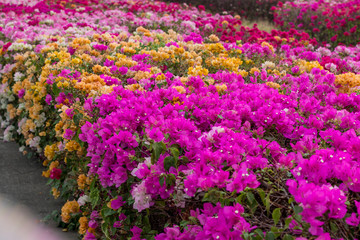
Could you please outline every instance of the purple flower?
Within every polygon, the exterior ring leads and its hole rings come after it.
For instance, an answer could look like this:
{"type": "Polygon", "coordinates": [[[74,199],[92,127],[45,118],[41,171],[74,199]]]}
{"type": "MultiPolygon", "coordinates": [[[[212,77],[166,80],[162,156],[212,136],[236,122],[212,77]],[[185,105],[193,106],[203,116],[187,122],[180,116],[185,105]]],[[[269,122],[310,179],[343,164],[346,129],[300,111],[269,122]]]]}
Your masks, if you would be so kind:
{"type": "Polygon", "coordinates": [[[122,207],[125,202],[121,200],[123,199],[122,198],[120,195],[118,198],[111,200],[111,208],[115,210],[120,209],[118,208],[122,207]]]}
{"type": "Polygon", "coordinates": [[[25,89],[21,89],[20,91],[19,89],[18,96],[20,98],[22,98],[25,94],[25,89]]]}
{"type": "Polygon", "coordinates": [[[52,100],[52,96],[49,94],[47,94],[45,98],[45,102],[49,105],[50,105],[52,100]]]}
{"type": "Polygon", "coordinates": [[[62,136],[66,139],[71,140],[75,134],[75,132],[70,129],[66,129],[64,135],[62,136]]]}

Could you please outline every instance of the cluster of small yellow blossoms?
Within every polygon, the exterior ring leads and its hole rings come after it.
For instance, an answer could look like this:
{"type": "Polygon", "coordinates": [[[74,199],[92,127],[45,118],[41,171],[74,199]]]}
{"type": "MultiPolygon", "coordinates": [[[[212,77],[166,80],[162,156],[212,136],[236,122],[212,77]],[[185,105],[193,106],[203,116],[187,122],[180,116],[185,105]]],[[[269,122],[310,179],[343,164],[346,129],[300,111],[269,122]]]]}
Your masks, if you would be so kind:
{"type": "Polygon", "coordinates": [[[80,82],[76,82],[74,86],[77,89],[85,91],[87,93],[91,92],[93,90],[97,91],[98,90],[104,86],[105,84],[104,80],[98,75],[94,74],[90,74],[89,76],[84,76],[80,82]]]}
{"type": "Polygon", "coordinates": [[[17,108],[14,107],[13,104],[8,104],[7,107],[7,113],[9,114],[9,118],[11,119],[15,118],[17,114],[16,115],[17,111],[17,108]]]}
{"type": "Polygon", "coordinates": [[[220,40],[216,35],[212,34],[209,36],[209,40],[213,42],[218,42],[220,40]]]}
{"type": "Polygon", "coordinates": [[[47,145],[44,150],[44,155],[47,159],[49,161],[53,160],[54,156],[55,156],[55,152],[59,150],[58,148],[58,144],[56,143],[55,143],[51,145],[47,145]]]}
{"type": "Polygon", "coordinates": [[[250,74],[245,70],[240,70],[233,72],[235,73],[242,76],[244,78],[248,76],[250,74]]]}
{"type": "Polygon", "coordinates": [[[132,84],[125,86],[125,89],[127,89],[131,91],[137,91],[135,90],[144,91],[144,88],[142,87],[138,84],[132,84]]]}
{"type": "Polygon", "coordinates": [[[161,74],[157,76],[155,80],[159,82],[164,81],[166,78],[164,74],[161,74]]]}
{"type": "Polygon", "coordinates": [[[88,225],[88,219],[84,216],[82,217],[80,217],[79,222],[80,226],[79,227],[79,231],[77,231],[81,234],[85,234],[87,229],[89,228],[88,225]]]}
{"type": "Polygon", "coordinates": [[[323,70],[323,68],[318,61],[311,61],[309,62],[304,60],[300,60],[296,62],[299,67],[301,72],[305,72],[305,71],[309,73],[310,73],[313,68],[317,68],[321,70],[323,70]]]}
{"type": "Polygon", "coordinates": [[[144,79],[150,78],[152,75],[152,73],[145,71],[140,71],[136,72],[133,78],[134,79],[137,81],[144,79]]]}
{"type": "Polygon", "coordinates": [[[219,84],[214,86],[216,87],[216,88],[219,94],[222,94],[226,92],[227,91],[227,87],[226,84],[219,84]]]}
{"type": "Polygon", "coordinates": [[[210,59],[207,59],[206,63],[211,66],[217,69],[226,69],[232,71],[237,71],[239,68],[243,63],[243,62],[241,59],[232,57],[230,58],[218,57],[214,57],[210,59]]]}
{"type": "Polygon", "coordinates": [[[56,199],[60,196],[60,191],[58,191],[58,189],[54,187],[53,187],[51,191],[53,196],[54,196],[55,200],[56,199]]]}
{"type": "Polygon", "coordinates": [[[52,60],[61,62],[62,63],[69,63],[71,58],[71,54],[65,51],[53,51],[55,52],[48,53],[47,58],[45,61],[45,64],[50,64],[52,60]]]}
{"type": "Polygon", "coordinates": [[[256,72],[260,73],[260,70],[258,68],[254,67],[250,69],[250,74],[254,74],[256,72]]]}
{"type": "Polygon", "coordinates": [[[205,44],[206,49],[211,52],[214,53],[220,53],[225,51],[225,50],[224,46],[220,43],[217,43],[213,44],[205,44]]]}
{"type": "Polygon", "coordinates": [[[266,85],[270,87],[270,88],[279,89],[280,87],[281,86],[277,83],[273,82],[266,82],[266,85]]]}
{"type": "Polygon", "coordinates": [[[71,214],[74,213],[78,213],[80,211],[80,207],[77,201],[75,200],[71,201],[67,201],[64,205],[61,210],[61,216],[62,220],[64,223],[68,223],[71,217],[70,213],[71,214]]]}
{"type": "Polygon", "coordinates": [[[191,76],[207,76],[209,73],[208,69],[204,68],[203,68],[200,66],[196,66],[195,68],[191,67],[189,67],[188,71],[188,75],[191,76]]]}
{"type": "Polygon", "coordinates": [[[349,93],[354,92],[360,89],[360,74],[350,73],[351,72],[347,73],[336,75],[335,82],[335,84],[340,85],[341,85],[341,88],[338,90],[341,92],[345,92],[349,93]]]}
{"type": "Polygon", "coordinates": [[[84,174],[80,174],[77,179],[78,189],[85,189],[87,185],[90,185],[91,183],[91,179],[85,175],[84,174]]]}
{"type": "Polygon", "coordinates": [[[128,58],[125,55],[119,54],[117,56],[117,61],[115,63],[116,66],[119,67],[125,66],[128,67],[132,67],[138,64],[137,62],[128,58]]]}
{"type": "Polygon", "coordinates": [[[171,55],[170,55],[164,51],[161,51],[161,48],[160,50],[159,48],[160,51],[151,50],[152,51],[144,51],[146,50],[141,51],[141,54],[147,54],[151,55],[153,60],[159,62],[169,59],[171,55]]]}
{"type": "Polygon", "coordinates": [[[70,141],[65,144],[65,149],[69,151],[70,152],[71,152],[75,151],[80,150],[81,147],[79,143],[73,140],[70,141]]]}
{"type": "Polygon", "coordinates": [[[186,89],[182,86],[175,86],[172,88],[175,88],[178,92],[182,94],[186,93],[186,89]]]}

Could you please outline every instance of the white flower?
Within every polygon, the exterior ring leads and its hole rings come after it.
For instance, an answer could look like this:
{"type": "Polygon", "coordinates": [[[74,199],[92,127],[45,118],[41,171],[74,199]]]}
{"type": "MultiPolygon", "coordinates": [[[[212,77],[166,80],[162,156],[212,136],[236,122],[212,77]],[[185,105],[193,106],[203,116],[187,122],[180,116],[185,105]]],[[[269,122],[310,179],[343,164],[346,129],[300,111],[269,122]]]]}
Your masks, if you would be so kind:
{"type": "Polygon", "coordinates": [[[19,146],[19,152],[22,152],[20,153],[24,152],[25,148],[25,146],[21,146],[20,148],[19,146]]]}
{"type": "Polygon", "coordinates": [[[34,148],[38,148],[38,146],[40,142],[41,138],[38,136],[34,137],[34,138],[30,140],[29,145],[29,146],[34,148]]]}
{"type": "Polygon", "coordinates": [[[24,75],[24,74],[20,72],[16,72],[14,75],[14,80],[17,82],[21,80],[21,79],[24,75]]]}
{"type": "Polygon", "coordinates": [[[80,206],[84,205],[85,203],[90,201],[90,200],[89,196],[85,195],[84,195],[80,197],[77,201],[80,206]]]}
{"type": "Polygon", "coordinates": [[[16,128],[12,125],[11,125],[7,127],[4,132],[4,141],[11,141],[12,139],[12,131],[16,128]]]}
{"type": "Polygon", "coordinates": [[[225,132],[225,128],[221,127],[212,127],[212,129],[207,133],[203,133],[203,135],[197,139],[200,140],[200,142],[203,137],[207,138],[210,142],[213,142],[214,141],[213,136],[216,132],[219,133],[223,133],[225,132]]]}
{"type": "Polygon", "coordinates": [[[268,61],[267,61],[263,63],[261,67],[267,69],[268,68],[273,69],[271,68],[275,68],[275,63],[268,61]]]}

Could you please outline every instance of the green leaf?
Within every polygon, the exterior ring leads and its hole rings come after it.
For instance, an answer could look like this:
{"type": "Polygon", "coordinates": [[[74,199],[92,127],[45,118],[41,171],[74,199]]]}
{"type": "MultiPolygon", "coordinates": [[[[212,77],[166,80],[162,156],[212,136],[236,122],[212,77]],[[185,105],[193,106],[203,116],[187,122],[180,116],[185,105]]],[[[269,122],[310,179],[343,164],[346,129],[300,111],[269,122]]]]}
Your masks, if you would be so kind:
{"type": "Polygon", "coordinates": [[[290,217],[291,218],[286,218],[285,221],[285,227],[283,228],[287,229],[289,226],[289,225],[293,219],[290,217]]]}
{"type": "Polygon", "coordinates": [[[166,145],[162,142],[156,142],[152,144],[152,148],[151,163],[154,164],[157,162],[162,152],[163,153],[166,149],[166,145]]]}
{"type": "Polygon", "coordinates": [[[145,215],[143,218],[142,224],[143,223],[144,225],[143,230],[147,232],[151,230],[151,227],[148,215],[145,215]]]}
{"type": "Polygon", "coordinates": [[[243,199],[245,195],[245,192],[243,192],[237,197],[236,197],[235,201],[240,204],[242,204],[243,199]]]}
{"type": "Polygon", "coordinates": [[[249,192],[248,193],[247,191],[246,196],[248,200],[251,212],[254,213],[257,207],[258,207],[258,203],[255,198],[253,193],[249,192]]]}
{"type": "Polygon", "coordinates": [[[300,206],[294,206],[294,212],[297,214],[301,213],[303,210],[304,209],[300,206]]]}
{"type": "Polygon", "coordinates": [[[101,226],[101,229],[102,231],[105,235],[106,239],[110,239],[109,233],[108,230],[109,232],[108,225],[105,221],[101,226]]]}
{"type": "Polygon", "coordinates": [[[100,197],[100,193],[98,189],[97,188],[93,188],[90,193],[90,201],[93,209],[95,208],[98,202],[100,197]]]}
{"type": "Polygon", "coordinates": [[[176,178],[174,174],[168,174],[166,178],[166,186],[169,187],[174,185],[176,181],[176,178]]]}
{"type": "Polygon", "coordinates": [[[170,167],[175,167],[176,169],[176,161],[174,157],[169,156],[165,158],[164,161],[164,167],[166,171],[169,171],[170,167]]]}
{"type": "Polygon", "coordinates": [[[58,88],[56,83],[55,82],[52,86],[52,89],[55,96],[58,96],[61,90],[58,88]]]}
{"type": "Polygon", "coordinates": [[[221,115],[218,115],[218,118],[223,119],[225,118],[221,115]]]}
{"type": "Polygon", "coordinates": [[[257,228],[254,232],[263,239],[264,239],[264,235],[262,231],[263,230],[258,229],[257,228]]]}
{"type": "Polygon", "coordinates": [[[161,176],[159,180],[159,182],[160,186],[163,186],[165,182],[165,176],[161,176]]]}
{"type": "Polygon", "coordinates": [[[73,118],[74,122],[76,126],[79,126],[79,124],[83,117],[83,114],[79,113],[77,114],[75,114],[73,118]]]}
{"type": "Polygon", "coordinates": [[[188,225],[189,223],[190,225],[190,222],[185,220],[184,220],[180,222],[180,227],[184,227],[188,225]]]}
{"type": "Polygon", "coordinates": [[[279,221],[281,216],[281,210],[280,208],[276,208],[273,212],[272,215],[273,221],[274,219],[274,223],[276,226],[279,221]]]}
{"type": "Polygon", "coordinates": [[[249,202],[251,204],[255,201],[256,201],[254,196],[253,193],[249,192],[247,192],[246,195],[249,202]]]}
{"type": "Polygon", "coordinates": [[[179,150],[175,147],[171,147],[170,150],[173,157],[177,160],[179,157],[179,150]]]}
{"type": "Polygon", "coordinates": [[[270,196],[272,192],[272,190],[270,190],[270,191],[266,197],[265,202],[265,206],[267,213],[268,217],[270,214],[270,196]]]}
{"type": "Polygon", "coordinates": [[[261,198],[262,201],[264,205],[266,205],[265,198],[265,192],[260,188],[258,188],[256,189],[261,198]]]}
{"type": "Polygon", "coordinates": [[[107,207],[106,207],[101,210],[101,214],[103,217],[104,218],[105,218],[112,215],[116,213],[116,211],[107,207]]]}
{"type": "Polygon", "coordinates": [[[266,235],[265,240],[275,240],[275,234],[274,233],[270,231],[271,232],[266,233],[266,235]]]}
{"type": "Polygon", "coordinates": [[[294,218],[295,220],[300,223],[302,220],[302,216],[297,214],[294,216],[294,218]]]}
{"type": "Polygon", "coordinates": [[[336,233],[338,231],[338,227],[337,226],[334,222],[330,222],[331,232],[336,233]]]}
{"type": "Polygon", "coordinates": [[[216,189],[212,189],[205,193],[205,194],[202,200],[204,202],[211,202],[215,204],[219,202],[219,201],[225,197],[226,193],[222,191],[220,191],[216,189]]]}
{"type": "Polygon", "coordinates": [[[286,234],[283,238],[283,240],[295,240],[293,239],[295,238],[290,235],[286,234]]]}
{"type": "Polygon", "coordinates": [[[181,162],[181,163],[186,164],[190,161],[189,160],[186,156],[183,156],[180,158],[181,162]]]}

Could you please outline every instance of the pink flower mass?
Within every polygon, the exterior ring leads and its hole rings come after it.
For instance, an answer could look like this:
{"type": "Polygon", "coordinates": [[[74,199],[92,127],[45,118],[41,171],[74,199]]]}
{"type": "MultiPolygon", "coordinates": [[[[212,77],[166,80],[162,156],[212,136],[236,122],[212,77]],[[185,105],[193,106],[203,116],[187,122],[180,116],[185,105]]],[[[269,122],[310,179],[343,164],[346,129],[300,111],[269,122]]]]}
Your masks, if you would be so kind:
{"type": "Polygon", "coordinates": [[[360,1],[270,1],[278,27],[268,32],[256,24],[251,27],[243,25],[241,16],[224,13],[210,14],[205,6],[142,0],[91,0],[65,1],[2,1],[0,19],[0,120],[5,140],[18,142],[23,153],[28,147],[39,156],[46,168],[41,175],[50,179],[53,194],[69,200],[61,210],[61,226],[76,226],[84,239],[141,239],[172,240],[233,239],[354,239],[360,235],[360,46],[358,42],[360,1]]]}

